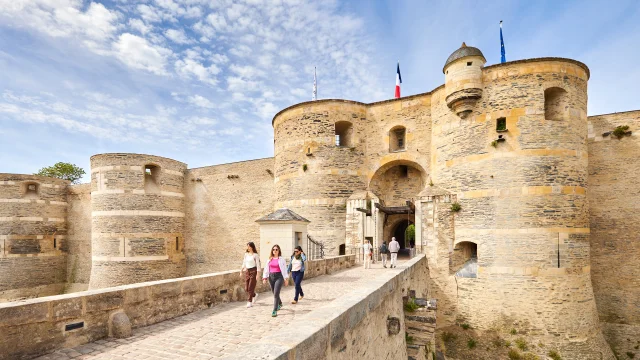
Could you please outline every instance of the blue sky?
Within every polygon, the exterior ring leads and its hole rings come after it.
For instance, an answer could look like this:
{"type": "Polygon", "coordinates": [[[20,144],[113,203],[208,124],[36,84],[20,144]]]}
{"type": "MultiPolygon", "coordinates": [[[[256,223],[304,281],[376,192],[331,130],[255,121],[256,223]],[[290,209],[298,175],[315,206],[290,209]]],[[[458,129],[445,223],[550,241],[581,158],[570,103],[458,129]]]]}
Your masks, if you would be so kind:
{"type": "Polygon", "coordinates": [[[503,19],[507,61],[548,56],[572,58],[586,63],[592,72],[589,84],[589,115],[640,109],[636,86],[640,81],[640,66],[636,63],[640,52],[640,5],[635,1],[373,1],[251,0],[221,1],[189,0],[92,1],[70,0],[0,0],[0,137],[4,145],[0,151],[0,172],[31,173],[59,161],[72,162],[88,170],[90,155],[107,152],[134,152],[164,156],[186,162],[191,168],[242,160],[273,156],[272,116],[280,109],[311,98],[314,65],[318,67],[318,98],[344,98],[367,102],[392,98],[395,84],[395,62],[400,59],[404,96],[429,91],[443,83],[442,67],[447,57],[463,43],[481,48],[489,64],[500,62],[499,21],[503,19]]]}

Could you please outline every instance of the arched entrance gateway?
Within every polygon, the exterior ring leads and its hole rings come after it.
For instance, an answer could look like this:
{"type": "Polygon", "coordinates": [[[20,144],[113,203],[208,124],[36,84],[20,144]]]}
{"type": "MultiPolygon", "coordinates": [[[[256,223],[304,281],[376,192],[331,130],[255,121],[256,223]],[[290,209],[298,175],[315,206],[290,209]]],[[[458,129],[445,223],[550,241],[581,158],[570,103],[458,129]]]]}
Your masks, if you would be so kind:
{"type": "Polygon", "coordinates": [[[418,195],[424,188],[427,178],[425,170],[417,163],[405,160],[398,160],[383,165],[375,172],[369,183],[369,190],[379,198],[379,203],[374,205],[378,210],[376,221],[380,223],[377,227],[381,231],[378,243],[385,241],[389,242],[393,236],[401,245],[401,254],[408,255],[411,242],[407,237],[407,230],[409,226],[415,224],[415,201],[418,195]]]}

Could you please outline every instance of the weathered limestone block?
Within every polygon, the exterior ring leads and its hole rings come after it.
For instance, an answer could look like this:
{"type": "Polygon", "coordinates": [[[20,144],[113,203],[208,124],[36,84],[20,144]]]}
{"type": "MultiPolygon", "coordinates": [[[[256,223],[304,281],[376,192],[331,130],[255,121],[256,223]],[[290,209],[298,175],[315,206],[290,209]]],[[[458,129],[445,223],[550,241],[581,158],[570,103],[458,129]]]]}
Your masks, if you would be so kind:
{"type": "Polygon", "coordinates": [[[109,319],[109,336],[116,338],[126,338],[132,336],[132,327],[129,318],[125,312],[120,311],[112,314],[109,319]]]}

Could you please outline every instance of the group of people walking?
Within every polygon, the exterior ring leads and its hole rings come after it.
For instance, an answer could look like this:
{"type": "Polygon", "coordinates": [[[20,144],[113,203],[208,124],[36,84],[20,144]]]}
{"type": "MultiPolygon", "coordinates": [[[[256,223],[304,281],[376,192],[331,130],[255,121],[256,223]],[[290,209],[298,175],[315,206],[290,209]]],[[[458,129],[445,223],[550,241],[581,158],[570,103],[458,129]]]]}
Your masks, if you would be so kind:
{"type": "MultiPolygon", "coordinates": [[[[270,252],[268,262],[262,270],[262,280],[265,285],[268,282],[273,293],[274,301],[272,316],[276,317],[278,311],[282,308],[283,304],[280,297],[280,292],[283,286],[288,286],[289,276],[293,279],[295,287],[295,295],[292,304],[297,304],[299,300],[303,300],[304,294],[301,286],[304,275],[305,265],[307,258],[300,246],[296,246],[287,265],[279,245],[274,244],[270,252]]],[[[257,282],[260,278],[259,274],[261,269],[259,256],[254,243],[249,242],[245,253],[241,271],[241,277],[244,273],[245,281],[245,291],[247,295],[247,308],[252,307],[256,300],[258,295],[255,291],[257,282]]]]}
{"type": "MultiPolygon", "coordinates": [[[[397,267],[397,256],[400,249],[399,243],[394,236],[388,246],[385,240],[379,248],[379,252],[382,258],[383,267],[387,269],[387,255],[390,254],[391,258],[390,264],[390,268],[397,267]]],[[[371,263],[373,256],[373,248],[369,240],[365,240],[363,246],[364,258],[363,265],[365,269],[371,268],[371,263]]]]}

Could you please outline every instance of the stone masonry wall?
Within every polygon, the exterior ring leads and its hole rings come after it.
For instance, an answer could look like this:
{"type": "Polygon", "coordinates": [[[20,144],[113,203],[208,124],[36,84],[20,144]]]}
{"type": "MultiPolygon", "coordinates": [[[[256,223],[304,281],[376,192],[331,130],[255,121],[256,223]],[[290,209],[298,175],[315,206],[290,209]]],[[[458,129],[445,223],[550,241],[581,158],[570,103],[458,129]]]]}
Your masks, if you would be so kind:
{"type": "Polygon", "coordinates": [[[66,257],[65,244],[67,228],[66,217],[67,208],[66,189],[69,182],[64,180],[32,175],[0,174],[0,301],[7,301],[25,298],[58,294],[63,291],[66,274],[66,257]]]}
{"type": "Polygon", "coordinates": [[[337,255],[341,244],[345,242],[345,224],[346,202],[353,191],[366,189],[366,177],[363,171],[368,127],[365,106],[359,103],[344,101],[323,100],[306,103],[283,110],[274,117],[275,161],[275,170],[276,208],[287,207],[311,221],[308,228],[309,235],[325,244],[326,254],[337,255]],[[350,147],[336,146],[335,127],[336,122],[348,122],[352,125],[350,147]]]}
{"type": "Polygon", "coordinates": [[[91,156],[92,264],[90,284],[91,289],[141,282],[180,277],[186,273],[186,263],[184,253],[184,196],[183,189],[186,164],[166,158],[149,155],[113,153],[91,156]],[[145,170],[148,166],[152,167],[149,174],[145,170]]]}
{"type": "Polygon", "coordinates": [[[90,280],[92,260],[91,243],[91,184],[83,184],[81,185],[72,185],[67,188],[67,200],[68,204],[67,219],[68,226],[67,237],[65,244],[65,248],[67,252],[67,275],[65,293],[87,290],[89,285],[90,280]]]}
{"type": "Polygon", "coordinates": [[[640,204],[640,190],[637,179],[640,169],[640,111],[613,114],[589,117],[589,140],[588,145],[589,157],[588,196],[590,211],[591,243],[591,265],[592,279],[597,306],[605,337],[617,353],[623,357],[628,352],[634,353],[636,357],[640,356],[640,351],[636,348],[640,343],[640,224],[638,220],[638,204],[640,204]],[[616,127],[628,125],[632,135],[618,139],[612,135],[602,137],[604,133],[613,131],[616,127]]]}
{"type": "MultiPolygon", "coordinates": [[[[244,283],[238,270],[196,276],[135,284],[35,299],[0,304],[0,353],[0,360],[28,359],[66,347],[72,347],[107,337],[109,333],[109,316],[116,312],[124,312],[129,318],[133,328],[143,327],[209,307],[224,302],[245,300],[244,283]],[[84,323],[81,328],[65,331],[65,325],[80,322],[84,323]]],[[[348,268],[355,264],[355,255],[308,261],[309,271],[305,271],[305,278],[310,278],[348,268]]],[[[269,286],[259,283],[256,292],[270,291],[269,286]]]]}
{"type": "Polygon", "coordinates": [[[275,199],[273,177],[274,158],[268,158],[187,170],[185,178],[185,191],[186,201],[185,250],[187,258],[187,275],[195,275],[240,268],[247,243],[251,241],[260,247],[260,229],[255,220],[273,211],[275,199]]]}
{"type": "Polygon", "coordinates": [[[545,343],[553,344],[571,359],[609,359],[613,356],[601,335],[590,276],[588,204],[586,198],[587,176],[587,148],[586,85],[588,76],[584,67],[569,61],[565,62],[554,59],[539,59],[493,66],[483,69],[483,92],[472,113],[464,119],[459,118],[445,104],[443,90],[432,94],[433,142],[432,170],[435,184],[456,194],[463,209],[455,215],[454,238],[444,239],[445,259],[449,260],[453,246],[462,241],[477,243],[478,269],[477,278],[457,278],[453,287],[450,280],[441,280],[443,292],[456,290],[445,295],[455,303],[456,316],[463,316],[473,327],[482,328],[517,323],[545,343]],[[545,119],[545,90],[549,88],[562,88],[566,106],[562,120],[545,119]],[[505,117],[508,132],[496,132],[496,120],[505,117]],[[507,141],[492,144],[501,134],[507,141]]]}

